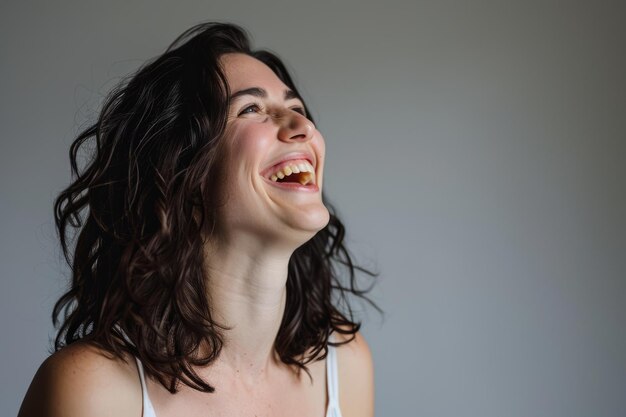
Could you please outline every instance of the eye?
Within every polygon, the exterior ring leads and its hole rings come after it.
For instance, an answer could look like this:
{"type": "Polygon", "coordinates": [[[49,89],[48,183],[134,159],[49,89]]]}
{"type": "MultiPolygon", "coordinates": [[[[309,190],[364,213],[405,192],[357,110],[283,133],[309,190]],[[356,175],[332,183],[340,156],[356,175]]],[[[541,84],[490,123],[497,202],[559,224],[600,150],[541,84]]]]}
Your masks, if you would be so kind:
{"type": "Polygon", "coordinates": [[[304,107],[298,106],[294,107],[293,107],[290,109],[306,117],[307,116],[304,107]]]}
{"type": "Polygon", "coordinates": [[[257,113],[257,112],[261,111],[261,107],[256,104],[252,104],[247,106],[240,111],[238,115],[251,114],[257,113]]]}

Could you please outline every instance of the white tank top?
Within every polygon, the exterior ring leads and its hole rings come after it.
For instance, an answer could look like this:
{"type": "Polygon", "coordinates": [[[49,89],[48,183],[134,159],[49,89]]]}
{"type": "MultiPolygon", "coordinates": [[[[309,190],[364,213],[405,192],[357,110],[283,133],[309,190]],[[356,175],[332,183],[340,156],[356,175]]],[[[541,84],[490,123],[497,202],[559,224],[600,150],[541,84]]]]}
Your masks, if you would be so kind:
{"type": "MultiPolygon", "coordinates": [[[[338,386],[338,373],[336,351],[335,347],[328,345],[328,354],[326,360],[327,392],[328,396],[328,405],[326,413],[326,417],[342,417],[342,415],[339,407],[338,386]]],[[[155,411],[148,395],[144,372],[142,364],[140,360],[136,358],[142,388],[143,408],[142,417],[156,417],[155,411]]]]}

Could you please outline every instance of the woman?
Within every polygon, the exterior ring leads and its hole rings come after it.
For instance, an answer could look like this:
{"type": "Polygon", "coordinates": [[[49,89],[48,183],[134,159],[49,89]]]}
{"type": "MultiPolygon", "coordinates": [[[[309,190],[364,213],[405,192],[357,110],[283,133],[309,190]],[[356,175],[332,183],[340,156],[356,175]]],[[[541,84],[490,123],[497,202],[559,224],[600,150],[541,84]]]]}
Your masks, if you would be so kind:
{"type": "Polygon", "coordinates": [[[41,365],[23,401],[19,416],[142,416],[146,417],[195,416],[373,416],[373,369],[370,352],[345,301],[348,294],[365,295],[355,287],[354,269],[372,273],[353,265],[343,242],[344,227],[326,207],[322,193],[325,144],[282,62],[272,53],[251,50],[245,33],[235,25],[208,23],[190,28],[173,43],[164,54],[142,68],[108,96],[97,122],[78,137],[69,151],[76,180],[60,194],[55,205],[55,217],[63,250],[74,274],[71,288],[56,304],[52,319],[61,325],[53,355],[41,365]],[[78,151],[92,138],[96,150],[83,171],[77,167],[78,151]],[[70,257],[68,225],[78,229],[75,252],[70,257]],[[350,282],[342,286],[337,276],[336,265],[347,266],[350,282]]]}

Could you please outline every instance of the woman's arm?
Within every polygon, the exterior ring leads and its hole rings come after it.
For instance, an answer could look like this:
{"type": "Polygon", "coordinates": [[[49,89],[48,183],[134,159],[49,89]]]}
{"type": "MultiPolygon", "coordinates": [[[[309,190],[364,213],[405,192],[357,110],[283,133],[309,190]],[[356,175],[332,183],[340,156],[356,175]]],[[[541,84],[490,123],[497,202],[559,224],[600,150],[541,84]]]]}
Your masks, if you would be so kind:
{"type": "Polygon", "coordinates": [[[48,358],[41,366],[35,375],[21,406],[18,417],[140,417],[142,412],[142,397],[140,383],[134,362],[125,363],[118,359],[111,359],[96,348],[85,343],[76,343],[57,352],[48,358]]]}
{"type": "MultiPolygon", "coordinates": [[[[338,371],[339,387],[339,401],[341,410],[343,417],[374,417],[374,370],[371,352],[367,343],[360,333],[357,333],[355,339],[351,342],[337,348],[338,371]]],[[[345,339],[345,336],[339,335],[345,339]]]]}

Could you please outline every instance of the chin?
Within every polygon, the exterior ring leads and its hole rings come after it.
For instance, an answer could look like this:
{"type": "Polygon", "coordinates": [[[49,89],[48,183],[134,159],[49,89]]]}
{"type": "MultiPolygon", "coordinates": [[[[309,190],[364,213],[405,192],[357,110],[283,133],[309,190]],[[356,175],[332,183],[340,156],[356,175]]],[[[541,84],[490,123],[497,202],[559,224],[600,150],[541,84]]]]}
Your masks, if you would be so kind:
{"type": "Polygon", "coordinates": [[[304,235],[309,236],[305,239],[308,240],[314,236],[318,232],[328,225],[330,219],[330,215],[327,208],[323,205],[314,209],[304,210],[295,218],[291,217],[288,221],[289,226],[293,229],[302,231],[304,235]]]}

